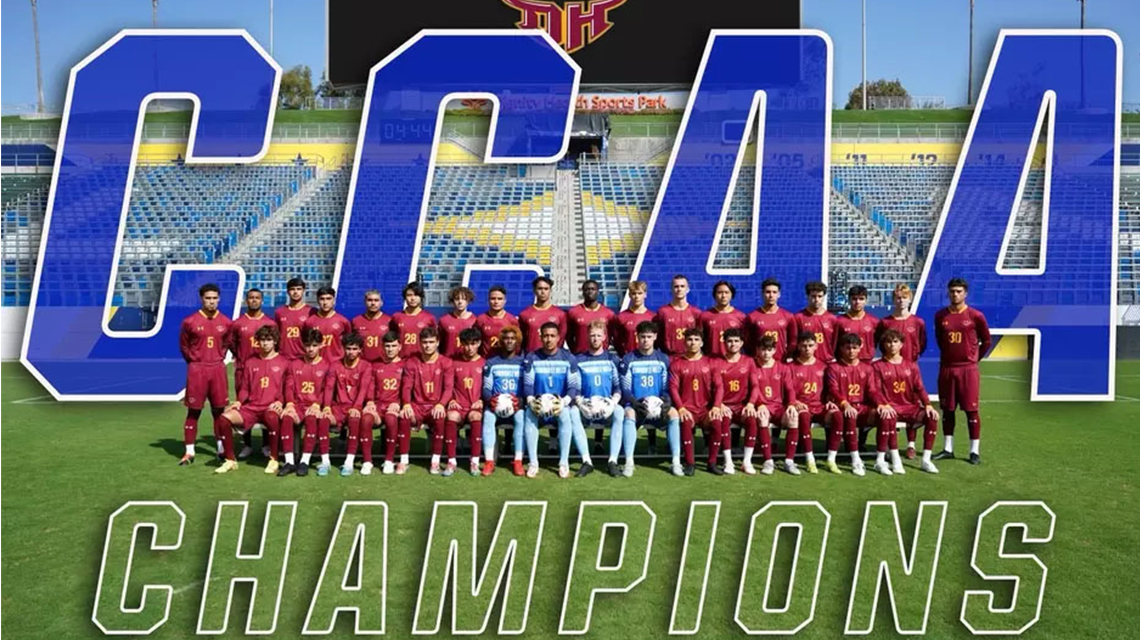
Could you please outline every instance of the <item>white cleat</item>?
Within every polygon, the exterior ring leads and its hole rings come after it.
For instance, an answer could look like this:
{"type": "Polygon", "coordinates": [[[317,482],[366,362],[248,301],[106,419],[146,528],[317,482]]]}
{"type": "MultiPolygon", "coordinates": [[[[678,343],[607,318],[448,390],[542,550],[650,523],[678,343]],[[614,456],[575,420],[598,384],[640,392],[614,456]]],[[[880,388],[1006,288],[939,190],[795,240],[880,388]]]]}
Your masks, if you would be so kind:
{"type": "Polygon", "coordinates": [[[874,466],[874,470],[885,476],[889,476],[893,475],[891,469],[886,462],[877,462],[874,466]]]}
{"type": "Polygon", "coordinates": [[[734,464],[731,460],[726,460],[723,466],[723,470],[725,475],[735,475],[736,471],[734,464]]]}
{"type": "Polygon", "coordinates": [[[684,476],[684,470],[683,466],[679,463],[673,463],[671,466],[671,471],[672,475],[679,477],[684,476]]]}
{"type": "Polygon", "coordinates": [[[537,463],[531,463],[528,467],[526,472],[526,476],[532,479],[536,478],[539,472],[539,467],[537,463]]]}
{"type": "Polygon", "coordinates": [[[622,475],[627,478],[633,476],[635,468],[634,464],[632,460],[625,462],[622,468],[622,475]]]}
{"type": "Polygon", "coordinates": [[[558,471],[558,476],[563,479],[570,478],[570,471],[568,465],[560,465],[558,471]]]}
{"type": "Polygon", "coordinates": [[[741,467],[741,471],[746,475],[752,476],[757,474],[756,470],[750,462],[744,462],[741,467]]]}
{"type": "Polygon", "coordinates": [[[933,474],[938,474],[939,472],[938,468],[934,465],[932,461],[924,460],[921,463],[920,468],[922,471],[933,474]]]}
{"type": "Polygon", "coordinates": [[[374,467],[372,462],[366,462],[361,465],[360,474],[364,476],[368,476],[372,474],[374,467]]]}
{"type": "Polygon", "coordinates": [[[852,472],[854,476],[860,477],[864,477],[866,474],[866,470],[864,465],[861,461],[857,461],[852,464],[852,472]]]}
{"type": "Polygon", "coordinates": [[[784,465],[785,471],[791,475],[797,476],[801,473],[796,463],[792,460],[785,460],[784,465]]]}
{"type": "Polygon", "coordinates": [[[381,473],[385,475],[392,475],[395,471],[395,466],[393,462],[389,460],[385,460],[382,465],[382,469],[381,473]]]}
{"type": "Polygon", "coordinates": [[[244,460],[250,457],[253,453],[253,449],[248,446],[244,446],[238,454],[237,457],[238,460],[244,460]]]}
{"type": "Polygon", "coordinates": [[[892,473],[899,475],[905,475],[906,471],[900,459],[899,461],[893,461],[891,467],[892,473]]]}
{"type": "Polygon", "coordinates": [[[760,474],[769,476],[774,473],[775,467],[774,462],[770,459],[764,461],[760,470],[760,474]]]}

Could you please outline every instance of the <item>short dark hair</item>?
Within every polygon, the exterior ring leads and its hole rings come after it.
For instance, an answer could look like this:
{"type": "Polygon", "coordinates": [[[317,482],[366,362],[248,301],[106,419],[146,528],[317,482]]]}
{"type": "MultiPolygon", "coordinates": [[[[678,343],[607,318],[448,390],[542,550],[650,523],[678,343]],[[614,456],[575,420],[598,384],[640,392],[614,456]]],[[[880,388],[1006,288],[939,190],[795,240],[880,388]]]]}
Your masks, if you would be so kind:
{"type": "Polygon", "coordinates": [[[260,295],[264,295],[261,289],[255,287],[247,290],[246,294],[247,298],[251,293],[256,293],[260,295]]]}
{"type": "Polygon", "coordinates": [[[703,341],[703,334],[700,328],[694,327],[690,327],[683,332],[683,336],[686,340],[691,337],[700,337],[703,341]]]}
{"type": "Polygon", "coordinates": [[[541,325],[539,331],[540,335],[548,329],[553,329],[561,334],[561,328],[558,323],[552,322],[546,322],[541,325]]]}
{"type": "Polygon", "coordinates": [[[862,345],[862,339],[857,333],[845,333],[838,339],[838,347],[841,348],[851,345],[860,346],[862,345]]]}
{"type": "Polygon", "coordinates": [[[417,281],[407,283],[402,290],[402,297],[406,297],[409,291],[413,292],[416,295],[422,299],[424,296],[424,287],[417,281]]]}
{"type": "Polygon", "coordinates": [[[549,286],[553,286],[554,282],[551,278],[544,275],[540,275],[533,279],[531,284],[533,288],[537,287],[538,283],[545,282],[549,286]]]}
{"type": "Polygon", "coordinates": [[[592,284],[600,288],[600,283],[596,280],[591,278],[584,281],[580,287],[584,290],[587,284],[592,284]]]}
{"type": "Polygon", "coordinates": [[[482,333],[477,329],[471,327],[461,331],[459,335],[459,339],[462,344],[473,344],[482,342],[482,333]]]}
{"type": "Polygon", "coordinates": [[[963,278],[955,277],[951,278],[947,284],[947,288],[961,287],[968,292],[969,287],[967,281],[963,278]]]}
{"type": "Polygon", "coordinates": [[[317,291],[317,297],[328,295],[335,297],[336,293],[335,289],[330,286],[321,286],[317,291]]]}
{"type": "Polygon", "coordinates": [[[488,290],[488,295],[494,292],[498,292],[502,293],[506,298],[507,294],[507,289],[504,285],[500,284],[496,284],[491,286],[488,290]]]}
{"type": "Polygon", "coordinates": [[[302,278],[298,277],[293,277],[288,280],[286,284],[286,289],[297,287],[306,288],[306,282],[302,278]]]}
{"type": "Polygon", "coordinates": [[[757,347],[761,350],[766,349],[770,349],[775,350],[777,346],[777,341],[775,337],[770,335],[765,335],[760,338],[757,347]]]}
{"type": "Polygon", "coordinates": [[[743,331],[739,328],[733,327],[724,331],[722,335],[722,340],[726,341],[730,338],[736,338],[743,339],[743,331]]]}
{"type": "Polygon", "coordinates": [[[319,329],[312,327],[304,327],[301,332],[301,340],[303,345],[307,346],[315,344],[321,344],[323,341],[323,336],[319,329]]]}
{"type": "Polygon", "coordinates": [[[805,286],[805,294],[810,295],[816,292],[826,294],[827,292],[827,285],[821,281],[810,281],[805,286]]]}
{"type": "Polygon", "coordinates": [[[647,320],[639,323],[636,327],[636,334],[640,335],[643,334],[650,334],[657,335],[659,332],[656,322],[647,320]]]}
{"type": "Polygon", "coordinates": [[[271,338],[276,343],[279,339],[279,333],[277,327],[274,325],[264,325],[255,332],[254,338],[258,341],[271,338]]]}
{"type": "Polygon", "coordinates": [[[438,330],[433,326],[428,326],[419,331],[419,338],[421,342],[430,338],[438,340],[438,330]]]}
{"type": "Polygon", "coordinates": [[[390,330],[384,334],[382,338],[382,343],[400,342],[400,334],[396,331],[390,330]]]}
{"type": "Polygon", "coordinates": [[[903,343],[903,337],[897,330],[891,329],[886,329],[879,338],[880,345],[885,344],[890,341],[896,340],[903,343]]]}
{"type": "Polygon", "coordinates": [[[684,280],[687,284],[689,283],[689,279],[683,274],[678,274],[680,273],[676,274],[671,278],[671,282],[678,280],[684,280]]]}
{"type": "Polygon", "coordinates": [[[862,297],[866,298],[868,295],[868,291],[866,287],[861,285],[855,285],[850,287],[848,291],[848,298],[857,297],[862,297]]]}
{"type": "Polygon", "coordinates": [[[363,348],[364,341],[360,335],[354,332],[350,332],[343,335],[342,334],[341,341],[342,346],[346,348],[354,345],[363,348]]]}
{"type": "Polygon", "coordinates": [[[802,343],[807,341],[818,342],[817,338],[815,333],[810,331],[801,331],[797,336],[797,343],[802,343]]]}
{"type": "Polygon", "coordinates": [[[198,291],[199,297],[203,297],[206,293],[210,292],[214,292],[220,294],[220,289],[218,285],[213,283],[208,283],[201,286],[198,291]]]}
{"type": "Polygon", "coordinates": [[[779,292],[783,288],[779,280],[775,278],[769,277],[764,280],[761,285],[761,293],[765,289],[770,286],[775,286],[779,292]]]}
{"type": "Polygon", "coordinates": [[[716,291],[719,287],[724,286],[728,288],[732,296],[735,297],[736,293],[735,286],[731,283],[725,280],[719,280],[713,285],[712,290],[714,296],[716,291]]]}

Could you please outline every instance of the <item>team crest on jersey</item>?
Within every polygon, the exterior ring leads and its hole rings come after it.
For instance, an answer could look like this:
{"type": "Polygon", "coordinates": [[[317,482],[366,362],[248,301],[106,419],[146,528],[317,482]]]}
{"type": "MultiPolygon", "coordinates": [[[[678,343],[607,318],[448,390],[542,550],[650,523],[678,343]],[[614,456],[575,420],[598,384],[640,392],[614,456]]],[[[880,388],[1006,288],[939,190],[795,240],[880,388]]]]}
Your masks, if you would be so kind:
{"type": "Polygon", "coordinates": [[[504,4],[521,12],[521,19],[514,24],[521,29],[531,29],[540,28],[548,32],[555,41],[569,53],[573,53],[594,42],[608,32],[614,26],[610,19],[610,12],[624,4],[628,0],[567,0],[562,7],[553,0],[502,0],[504,4]]]}

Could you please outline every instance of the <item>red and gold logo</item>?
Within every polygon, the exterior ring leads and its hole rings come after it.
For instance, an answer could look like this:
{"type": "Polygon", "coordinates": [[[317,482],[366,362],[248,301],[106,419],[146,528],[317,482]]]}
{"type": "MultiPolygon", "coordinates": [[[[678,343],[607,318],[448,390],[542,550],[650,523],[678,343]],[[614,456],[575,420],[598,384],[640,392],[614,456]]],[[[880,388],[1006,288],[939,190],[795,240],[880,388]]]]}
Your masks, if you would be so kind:
{"type": "Polygon", "coordinates": [[[521,19],[514,24],[521,29],[543,29],[570,54],[592,43],[609,31],[614,26],[609,17],[609,12],[624,4],[628,0],[569,0],[561,6],[553,0],[501,0],[507,5],[521,12],[521,19]]]}

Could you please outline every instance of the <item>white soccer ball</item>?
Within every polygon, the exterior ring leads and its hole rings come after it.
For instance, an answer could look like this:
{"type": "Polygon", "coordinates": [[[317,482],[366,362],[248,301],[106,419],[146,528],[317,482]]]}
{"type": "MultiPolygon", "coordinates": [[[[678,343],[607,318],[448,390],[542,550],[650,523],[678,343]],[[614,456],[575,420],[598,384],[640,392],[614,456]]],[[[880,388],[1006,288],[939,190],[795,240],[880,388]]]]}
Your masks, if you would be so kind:
{"type": "Polygon", "coordinates": [[[500,418],[507,418],[514,414],[515,410],[514,402],[511,395],[504,393],[495,397],[494,404],[494,413],[500,418]]]}
{"type": "Polygon", "coordinates": [[[601,396],[592,396],[590,399],[590,406],[593,419],[600,419],[608,417],[610,413],[609,400],[608,398],[601,396]]]}
{"type": "Polygon", "coordinates": [[[557,405],[560,404],[560,399],[552,394],[544,394],[539,398],[540,410],[541,415],[546,416],[553,416],[557,405]]]}
{"type": "Polygon", "coordinates": [[[661,398],[656,396],[650,396],[645,398],[646,414],[649,419],[656,419],[660,417],[663,406],[663,402],[661,398]]]}

